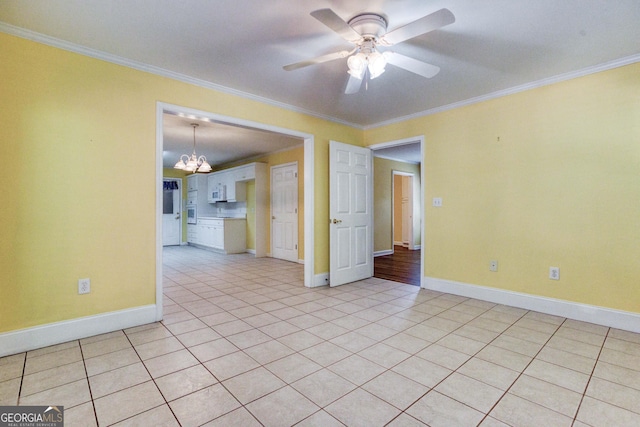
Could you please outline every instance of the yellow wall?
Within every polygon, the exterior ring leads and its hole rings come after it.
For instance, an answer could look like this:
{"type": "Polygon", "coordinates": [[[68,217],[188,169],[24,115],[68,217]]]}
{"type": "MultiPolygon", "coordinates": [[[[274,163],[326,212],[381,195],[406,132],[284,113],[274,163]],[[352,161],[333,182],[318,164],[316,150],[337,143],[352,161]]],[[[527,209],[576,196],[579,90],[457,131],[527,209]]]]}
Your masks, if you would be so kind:
{"type": "Polygon", "coordinates": [[[120,66],[1,33],[0,40],[0,96],[0,156],[3,160],[5,183],[13,191],[6,191],[0,212],[0,333],[63,320],[155,303],[156,106],[159,101],[313,134],[315,138],[316,225],[315,271],[328,272],[328,144],[331,139],[359,145],[363,143],[362,130],[120,66]],[[77,279],[91,277],[92,293],[77,296],[77,279]]]}
{"type": "Polygon", "coordinates": [[[156,107],[158,101],[314,134],[315,273],[329,270],[328,159],[329,139],[362,146],[425,134],[425,198],[443,197],[443,208],[427,207],[424,220],[427,239],[423,244],[426,276],[529,293],[640,313],[640,234],[640,106],[640,64],[635,64],[514,95],[366,131],[94,59],[0,33],[0,149],[6,187],[0,215],[0,332],[155,303],[156,107]],[[92,280],[92,294],[77,296],[77,279],[86,277],[92,280]],[[551,281],[546,278],[549,266],[561,267],[561,281],[551,281]],[[500,271],[488,272],[489,259],[499,259],[500,271]]]}
{"type": "Polygon", "coordinates": [[[443,197],[443,207],[435,208],[426,202],[425,223],[426,241],[422,244],[426,276],[544,296],[640,313],[640,117],[640,63],[631,65],[428,116],[365,131],[366,145],[424,135],[426,143],[422,166],[425,170],[425,198],[443,197]],[[548,280],[549,266],[560,267],[560,281],[548,280]],[[491,273],[488,268],[490,259],[499,260],[499,272],[491,273]]]}
{"type": "MultiPolygon", "coordinates": [[[[393,232],[401,233],[401,227],[398,226],[392,227],[392,220],[401,221],[401,215],[392,215],[394,204],[392,199],[393,171],[405,172],[414,174],[414,187],[419,193],[420,189],[420,165],[416,165],[382,158],[374,157],[374,232],[374,252],[382,251],[393,250],[393,240],[402,241],[400,234],[400,238],[394,239],[393,232]]],[[[420,202],[419,197],[414,202],[414,241],[418,246],[420,243],[420,202]]],[[[395,190],[396,195],[401,194],[401,191],[395,190]]]]}

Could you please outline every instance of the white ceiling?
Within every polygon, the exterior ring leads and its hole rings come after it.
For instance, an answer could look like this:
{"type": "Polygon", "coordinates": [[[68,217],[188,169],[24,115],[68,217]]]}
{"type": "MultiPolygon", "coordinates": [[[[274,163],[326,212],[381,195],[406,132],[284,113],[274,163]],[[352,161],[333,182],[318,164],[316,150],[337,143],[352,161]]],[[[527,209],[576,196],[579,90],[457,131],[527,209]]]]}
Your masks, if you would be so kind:
{"type": "MultiPolygon", "coordinates": [[[[366,0],[272,0],[268,1],[248,0],[121,0],[0,0],[0,14],[1,30],[31,37],[23,29],[50,37],[72,49],[80,46],[85,53],[95,52],[123,61],[150,66],[153,70],[196,80],[217,88],[364,128],[502,92],[587,71],[640,60],[640,0],[366,0]],[[343,94],[347,79],[346,58],[293,71],[283,71],[282,66],[314,57],[350,48],[350,44],[310,15],[312,11],[329,7],[345,21],[362,12],[374,12],[387,17],[389,31],[442,8],[448,8],[457,18],[453,24],[394,46],[393,51],[439,66],[441,70],[434,78],[426,79],[389,64],[385,73],[355,95],[343,94]]],[[[189,138],[192,144],[192,131],[186,122],[189,138]]],[[[166,131],[168,137],[178,130],[166,131]]]]}

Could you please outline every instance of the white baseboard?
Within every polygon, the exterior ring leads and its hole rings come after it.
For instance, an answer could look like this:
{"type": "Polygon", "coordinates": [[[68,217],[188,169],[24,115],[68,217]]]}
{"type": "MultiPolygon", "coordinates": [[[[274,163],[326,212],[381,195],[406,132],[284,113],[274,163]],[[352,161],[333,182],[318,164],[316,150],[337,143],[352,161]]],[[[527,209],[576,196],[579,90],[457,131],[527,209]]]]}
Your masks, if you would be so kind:
{"type": "Polygon", "coordinates": [[[634,332],[640,333],[640,313],[629,312],[540,296],[493,288],[428,277],[423,277],[422,284],[423,288],[482,300],[573,319],[634,332]]]}
{"type": "Polygon", "coordinates": [[[101,334],[154,322],[156,321],[156,304],[139,307],[57,322],[0,334],[0,357],[23,352],[101,334]]]}
{"type": "Polygon", "coordinates": [[[298,264],[302,264],[302,266],[305,262],[304,259],[298,259],[297,262],[298,264]]]}
{"type": "Polygon", "coordinates": [[[316,287],[329,285],[329,273],[320,273],[322,274],[317,274],[314,276],[313,283],[311,287],[316,287]]]}
{"type": "Polygon", "coordinates": [[[391,250],[387,250],[375,251],[373,255],[375,257],[388,255],[392,255],[394,252],[392,248],[391,250]]]}
{"type": "Polygon", "coordinates": [[[394,241],[393,244],[395,246],[403,246],[404,244],[404,242],[400,241],[394,241]]]}
{"type": "Polygon", "coordinates": [[[246,251],[247,253],[255,255],[256,254],[256,250],[254,249],[246,249],[246,251]]]}

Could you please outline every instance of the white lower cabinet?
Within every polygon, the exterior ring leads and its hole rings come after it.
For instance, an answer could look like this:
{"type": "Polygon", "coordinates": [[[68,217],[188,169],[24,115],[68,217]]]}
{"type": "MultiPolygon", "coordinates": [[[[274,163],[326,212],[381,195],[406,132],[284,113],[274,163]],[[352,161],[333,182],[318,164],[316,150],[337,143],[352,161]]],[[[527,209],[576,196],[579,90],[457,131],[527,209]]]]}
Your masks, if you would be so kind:
{"type": "Polygon", "coordinates": [[[218,250],[228,254],[233,253],[242,253],[246,251],[246,220],[237,218],[198,218],[198,225],[188,225],[187,230],[187,239],[188,243],[218,250]]]}

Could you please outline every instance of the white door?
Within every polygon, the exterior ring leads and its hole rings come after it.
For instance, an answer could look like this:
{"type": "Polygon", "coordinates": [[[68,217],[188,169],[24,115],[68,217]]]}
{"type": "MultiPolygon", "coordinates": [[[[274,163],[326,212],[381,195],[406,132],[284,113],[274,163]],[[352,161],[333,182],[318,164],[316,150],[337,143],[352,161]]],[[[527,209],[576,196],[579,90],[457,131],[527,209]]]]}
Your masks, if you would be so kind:
{"type": "Polygon", "coordinates": [[[180,245],[182,220],[181,219],[181,188],[179,180],[163,180],[163,246],[176,245],[180,245]]]}
{"type": "Polygon", "coordinates": [[[331,141],[330,148],[330,286],[336,286],[367,278],[373,276],[373,250],[372,157],[370,149],[331,141]]]}
{"type": "Polygon", "coordinates": [[[290,261],[297,262],[298,258],[298,180],[297,163],[291,163],[271,168],[271,203],[272,219],[271,224],[272,242],[271,253],[272,257],[290,261]]]}

